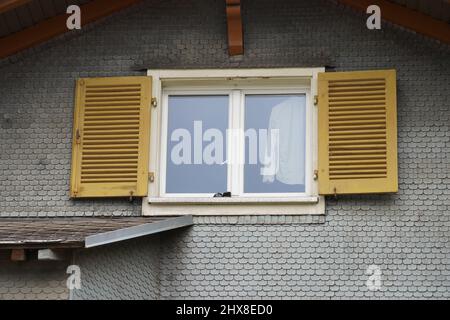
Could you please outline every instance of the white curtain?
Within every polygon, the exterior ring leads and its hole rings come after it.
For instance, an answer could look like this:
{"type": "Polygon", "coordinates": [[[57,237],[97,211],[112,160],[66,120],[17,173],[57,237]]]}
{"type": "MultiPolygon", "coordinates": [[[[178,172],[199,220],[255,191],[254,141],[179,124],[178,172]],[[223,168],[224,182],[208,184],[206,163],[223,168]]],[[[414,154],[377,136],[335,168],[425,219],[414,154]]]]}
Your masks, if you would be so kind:
{"type": "Polygon", "coordinates": [[[264,183],[272,183],[276,180],[282,183],[289,185],[304,184],[305,174],[305,115],[305,97],[289,97],[274,107],[271,112],[268,128],[268,142],[265,149],[263,165],[261,169],[262,178],[264,183]]]}

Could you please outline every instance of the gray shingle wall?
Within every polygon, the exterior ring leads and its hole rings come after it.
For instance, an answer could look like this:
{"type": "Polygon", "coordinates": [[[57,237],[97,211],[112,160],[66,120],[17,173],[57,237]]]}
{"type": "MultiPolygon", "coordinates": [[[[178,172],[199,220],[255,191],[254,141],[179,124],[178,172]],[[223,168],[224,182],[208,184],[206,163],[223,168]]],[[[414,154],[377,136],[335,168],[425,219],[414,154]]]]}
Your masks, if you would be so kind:
{"type": "Polygon", "coordinates": [[[15,262],[11,262],[3,254],[0,258],[0,300],[22,299],[31,300],[65,300],[69,298],[69,291],[66,285],[67,276],[66,269],[68,264],[65,262],[41,262],[35,261],[15,262]]]}
{"type": "MultiPolygon", "coordinates": [[[[222,218],[217,220],[195,219],[199,224],[190,230],[163,235],[161,242],[161,298],[235,297],[331,297],[335,298],[380,297],[450,298],[449,203],[450,101],[450,47],[385,23],[381,31],[367,31],[364,16],[328,1],[301,1],[247,0],[243,5],[245,36],[245,56],[227,57],[226,28],[223,1],[148,1],[82,31],[2,62],[0,73],[0,158],[0,214],[4,216],[109,215],[139,215],[141,204],[118,200],[70,201],[68,195],[74,81],[77,77],[143,74],[135,70],[144,68],[326,66],[336,70],[354,70],[396,68],[398,76],[399,193],[395,195],[349,196],[327,200],[327,220],[322,224],[301,224],[271,219],[269,224],[222,218]],[[371,263],[381,267],[383,284],[380,291],[367,291],[365,271],[371,263]]],[[[115,286],[115,281],[98,285],[115,286]]],[[[93,267],[91,282],[96,283],[93,267]]]]}
{"type": "Polygon", "coordinates": [[[161,297],[165,299],[180,298],[235,298],[239,299],[276,298],[289,299],[348,298],[450,298],[450,280],[448,244],[448,219],[445,227],[438,227],[436,222],[426,221],[411,215],[395,218],[391,213],[369,209],[370,202],[363,201],[363,206],[359,203],[353,205],[367,208],[349,215],[337,212],[346,204],[337,203],[330,213],[325,224],[286,224],[282,225],[228,224],[201,224],[180,233],[176,231],[164,234],[161,241],[161,297]],[[366,270],[373,265],[378,266],[381,271],[381,290],[372,291],[365,285],[369,277],[366,270]]]}
{"type": "Polygon", "coordinates": [[[83,299],[121,299],[125,300],[134,299],[159,299],[159,236],[152,236],[118,243],[102,247],[79,251],[74,254],[74,264],[80,266],[81,276],[81,289],[73,290],[71,298],[76,300],[83,299]]]}

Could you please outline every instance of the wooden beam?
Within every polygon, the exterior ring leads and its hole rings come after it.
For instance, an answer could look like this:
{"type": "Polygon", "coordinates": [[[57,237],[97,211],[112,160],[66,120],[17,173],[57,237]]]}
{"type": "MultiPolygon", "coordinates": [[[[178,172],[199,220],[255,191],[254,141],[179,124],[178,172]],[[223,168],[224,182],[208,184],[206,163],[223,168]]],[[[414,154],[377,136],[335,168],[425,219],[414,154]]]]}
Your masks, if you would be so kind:
{"type": "MultiPolygon", "coordinates": [[[[66,21],[69,15],[67,14],[62,14],[43,21],[33,26],[0,39],[0,59],[14,54],[20,51],[42,43],[52,38],[71,31],[66,28],[66,21]]],[[[87,24],[142,1],[143,0],[95,0],[81,6],[81,25],[84,26],[87,24]]]]}
{"type": "Polygon", "coordinates": [[[25,261],[26,259],[26,253],[24,249],[15,249],[11,250],[11,261],[18,262],[25,261]]]}
{"type": "Polygon", "coordinates": [[[443,21],[432,18],[432,17],[422,13],[386,0],[339,0],[341,3],[364,12],[366,14],[367,7],[371,5],[378,5],[381,10],[381,18],[385,20],[414,31],[421,34],[438,40],[448,44],[450,43],[450,25],[443,21]]]}
{"type": "Polygon", "coordinates": [[[0,14],[26,4],[32,0],[0,0],[0,14]]]}
{"type": "Polygon", "coordinates": [[[40,249],[42,250],[38,250],[38,260],[49,261],[61,261],[68,260],[69,256],[69,252],[63,249],[40,249]]]}
{"type": "Polygon", "coordinates": [[[84,241],[82,242],[61,243],[49,244],[46,243],[44,244],[35,243],[37,244],[30,243],[30,244],[26,243],[14,244],[0,244],[0,250],[11,250],[16,249],[35,250],[46,249],[44,248],[53,249],[73,249],[84,248],[84,241]]]}
{"type": "Polygon", "coordinates": [[[241,10],[240,0],[226,0],[227,27],[228,35],[228,47],[230,56],[236,55],[243,54],[243,36],[241,10]]]}

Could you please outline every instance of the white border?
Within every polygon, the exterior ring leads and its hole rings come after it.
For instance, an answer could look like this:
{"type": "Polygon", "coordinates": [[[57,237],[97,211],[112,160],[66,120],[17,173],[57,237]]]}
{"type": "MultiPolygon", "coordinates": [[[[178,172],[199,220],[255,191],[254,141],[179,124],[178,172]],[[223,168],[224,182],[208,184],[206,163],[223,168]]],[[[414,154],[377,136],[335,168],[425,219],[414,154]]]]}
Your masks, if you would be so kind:
{"type": "Polygon", "coordinates": [[[317,154],[318,150],[317,141],[317,108],[314,104],[314,97],[317,93],[317,78],[319,72],[325,72],[324,68],[265,68],[261,69],[207,69],[185,70],[148,70],[147,74],[152,78],[152,95],[158,100],[158,107],[151,110],[152,116],[150,146],[149,170],[155,173],[155,182],[149,182],[149,196],[143,199],[142,211],[143,215],[172,215],[176,214],[211,215],[262,215],[266,214],[277,215],[325,214],[325,203],[324,198],[318,195],[318,188],[317,181],[310,182],[311,188],[306,197],[266,197],[240,197],[224,200],[219,200],[212,198],[190,198],[185,195],[181,198],[160,198],[160,174],[161,170],[160,155],[162,136],[162,87],[182,86],[186,89],[205,89],[214,90],[214,82],[219,87],[228,89],[239,88],[240,90],[261,88],[260,83],[280,83],[279,88],[286,88],[296,81],[307,85],[296,85],[296,88],[309,88],[309,98],[307,95],[307,104],[313,112],[307,117],[311,124],[311,139],[306,140],[310,143],[309,147],[312,152],[312,161],[306,175],[312,178],[312,173],[317,167],[317,154]],[[192,84],[192,88],[187,87],[192,84]]]}

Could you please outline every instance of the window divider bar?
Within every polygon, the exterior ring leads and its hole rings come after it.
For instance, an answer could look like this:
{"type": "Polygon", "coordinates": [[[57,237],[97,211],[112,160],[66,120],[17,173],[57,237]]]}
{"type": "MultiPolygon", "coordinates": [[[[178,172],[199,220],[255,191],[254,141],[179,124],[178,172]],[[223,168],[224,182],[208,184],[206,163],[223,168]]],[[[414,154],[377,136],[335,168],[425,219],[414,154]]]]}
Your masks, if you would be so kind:
{"type": "Polygon", "coordinates": [[[232,90],[231,95],[231,106],[230,110],[231,116],[230,128],[232,129],[230,132],[231,134],[228,140],[228,149],[230,152],[229,157],[230,161],[229,172],[229,176],[230,188],[233,196],[237,196],[241,195],[242,191],[241,180],[241,171],[242,153],[242,141],[243,137],[241,137],[242,128],[241,119],[242,100],[241,96],[242,94],[241,90],[232,90]]]}

